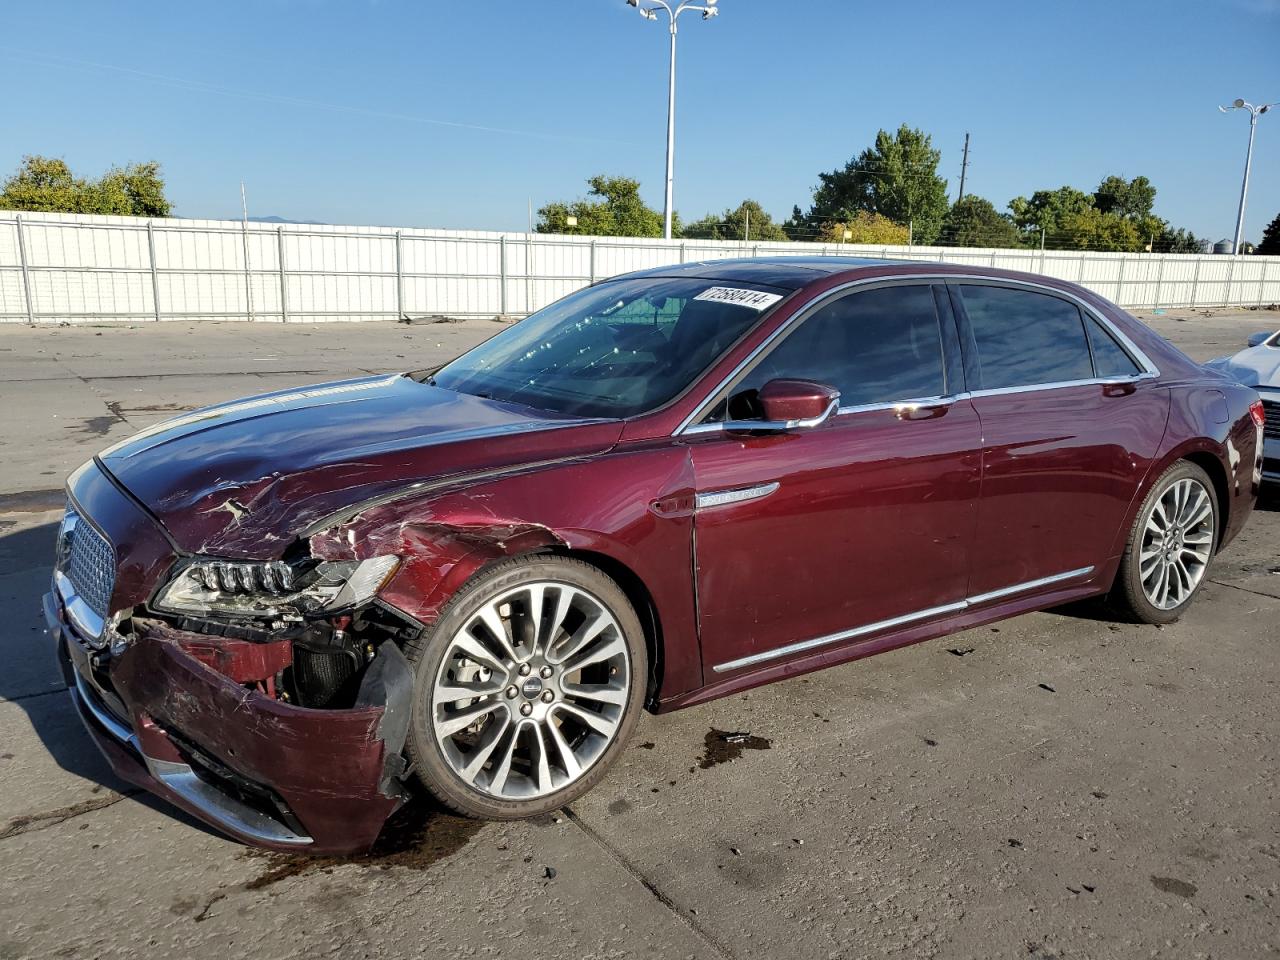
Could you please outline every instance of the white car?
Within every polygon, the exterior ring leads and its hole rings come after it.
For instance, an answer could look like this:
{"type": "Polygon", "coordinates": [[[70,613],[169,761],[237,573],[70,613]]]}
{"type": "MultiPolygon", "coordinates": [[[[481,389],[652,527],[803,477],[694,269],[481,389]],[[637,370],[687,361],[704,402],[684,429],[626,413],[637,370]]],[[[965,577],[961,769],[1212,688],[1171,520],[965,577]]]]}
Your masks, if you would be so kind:
{"type": "Polygon", "coordinates": [[[1245,385],[1255,388],[1261,396],[1265,411],[1263,480],[1272,483],[1280,483],[1280,331],[1255,333],[1248,338],[1247,347],[1234,355],[1211,360],[1205,366],[1218,370],[1245,385]]]}

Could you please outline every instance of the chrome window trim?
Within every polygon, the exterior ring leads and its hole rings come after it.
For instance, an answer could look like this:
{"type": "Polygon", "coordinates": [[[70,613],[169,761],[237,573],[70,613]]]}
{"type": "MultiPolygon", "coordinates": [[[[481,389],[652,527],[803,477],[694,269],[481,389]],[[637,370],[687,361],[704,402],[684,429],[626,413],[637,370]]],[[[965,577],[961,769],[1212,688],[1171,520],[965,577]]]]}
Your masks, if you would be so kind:
{"type": "Polygon", "coordinates": [[[1147,372],[1139,374],[1115,377],[1099,377],[1067,381],[1061,381],[995,388],[980,389],[971,391],[970,395],[975,398],[1044,391],[1083,386],[1096,386],[1134,382],[1155,378],[1158,374],[1147,372]]]}
{"type": "MultiPolygon", "coordinates": [[[[904,274],[856,279],[823,292],[772,332],[726,375],[673,431],[671,436],[719,431],[702,429],[719,425],[697,423],[724,390],[733,381],[778,339],[800,322],[808,317],[826,301],[861,286],[907,281],[964,283],[969,282],[1024,288],[1067,299],[1102,325],[1129,353],[1142,369],[1141,373],[1129,377],[1103,378],[1066,382],[1056,382],[967,391],[973,397],[1058,388],[1068,386],[1136,381],[1158,377],[1161,370],[1124,332],[1086,301],[1071,292],[1047,285],[1025,280],[951,274],[904,274]]],[[[890,408],[910,401],[903,400],[884,404],[865,405],[866,409],[890,408]]],[[[838,413],[853,412],[855,408],[840,408],[838,413]]]]}
{"type": "Polygon", "coordinates": [[[713,672],[722,673],[761,663],[839,642],[951,613],[958,613],[987,602],[1087,575],[1096,568],[1092,565],[1017,584],[967,598],[963,600],[914,612],[761,652],[712,666],[713,672]]]}

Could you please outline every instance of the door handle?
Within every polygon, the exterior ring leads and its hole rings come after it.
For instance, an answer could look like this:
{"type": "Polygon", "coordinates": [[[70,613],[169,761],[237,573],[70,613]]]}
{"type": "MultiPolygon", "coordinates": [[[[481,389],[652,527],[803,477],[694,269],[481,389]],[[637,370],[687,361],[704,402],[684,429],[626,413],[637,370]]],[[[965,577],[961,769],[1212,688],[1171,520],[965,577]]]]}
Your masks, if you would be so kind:
{"type": "Polygon", "coordinates": [[[1102,382],[1102,391],[1104,396],[1111,397],[1127,396],[1133,394],[1136,389],[1136,384],[1133,380],[1127,379],[1122,380],[1108,381],[1102,382]]]}
{"type": "Polygon", "coordinates": [[[897,405],[894,409],[898,418],[902,420],[922,420],[938,418],[946,414],[953,404],[953,399],[934,401],[927,401],[916,403],[906,403],[897,405]]]}

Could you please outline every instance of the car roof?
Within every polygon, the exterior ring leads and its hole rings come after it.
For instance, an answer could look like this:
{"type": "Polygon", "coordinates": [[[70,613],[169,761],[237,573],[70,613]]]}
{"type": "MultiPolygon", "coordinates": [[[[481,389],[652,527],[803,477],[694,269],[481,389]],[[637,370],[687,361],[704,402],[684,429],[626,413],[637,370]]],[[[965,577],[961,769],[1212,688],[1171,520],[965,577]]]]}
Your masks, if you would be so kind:
{"type": "Polygon", "coordinates": [[[624,274],[610,279],[614,280],[653,277],[675,277],[757,283],[790,290],[797,289],[823,277],[859,268],[901,264],[919,265],[917,261],[837,256],[774,256],[770,257],[739,258],[697,261],[660,267],[624,274]]]}

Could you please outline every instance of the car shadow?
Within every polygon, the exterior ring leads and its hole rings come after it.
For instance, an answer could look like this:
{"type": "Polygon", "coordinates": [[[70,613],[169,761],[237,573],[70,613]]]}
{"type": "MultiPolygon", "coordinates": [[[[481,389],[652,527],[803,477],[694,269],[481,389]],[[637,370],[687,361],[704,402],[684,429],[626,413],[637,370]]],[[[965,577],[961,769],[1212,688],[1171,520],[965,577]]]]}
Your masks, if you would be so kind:
{"type": "Polygon", "coordinates": [[[54,540],[58,525],[57,521],[6,532],[0,527],[0,581],[7,587],[0,596],[0,652],[12,667],[0,673],[0,703],[9,703],[23,711],[38,741],[61,770],[94,786],[114,791],[206,834],[219,835],[196,818],[116,776],[84,727],[63,681],[54,645],[44,628],[41,598],[49,588],[54,540]]]}

